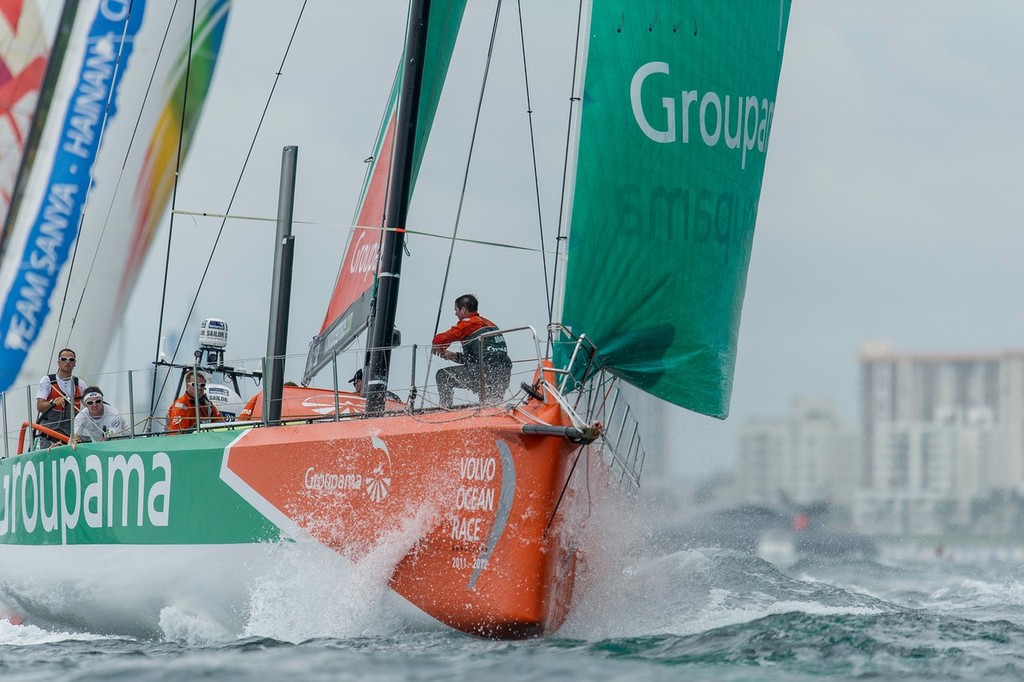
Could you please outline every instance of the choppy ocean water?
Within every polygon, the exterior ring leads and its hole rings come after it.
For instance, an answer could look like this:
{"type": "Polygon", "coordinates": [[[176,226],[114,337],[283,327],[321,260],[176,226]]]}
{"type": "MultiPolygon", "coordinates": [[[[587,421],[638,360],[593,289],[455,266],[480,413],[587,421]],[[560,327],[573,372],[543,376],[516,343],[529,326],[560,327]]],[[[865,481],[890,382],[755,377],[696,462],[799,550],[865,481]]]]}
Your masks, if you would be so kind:
{"type": "Polygon", "coordinates": [[[373,590],[358,582],[332,587],[333,606],[323,605],[323,592],[295,594],[297,584],[264,585],[268,593],[254,596],[246,632],[230,634],[198,615],[181,613],[170,607],[161,614],[160,637],[135,638],[0,621],[0,680],[334,680],[371,678],[386,680],[479,679],[716,680],[897,679],[1024,679],[1024,565],[996,560],[961,562],[939,560],[806,561],[782,568],[747,553],[711,547],[666,548],[647,537],[620,554],[621,546],[593,566],[584,577],[575,609],[557,636],[524,642],[494,642],[437,630],[412,628],[377,610],[373,590]]]}

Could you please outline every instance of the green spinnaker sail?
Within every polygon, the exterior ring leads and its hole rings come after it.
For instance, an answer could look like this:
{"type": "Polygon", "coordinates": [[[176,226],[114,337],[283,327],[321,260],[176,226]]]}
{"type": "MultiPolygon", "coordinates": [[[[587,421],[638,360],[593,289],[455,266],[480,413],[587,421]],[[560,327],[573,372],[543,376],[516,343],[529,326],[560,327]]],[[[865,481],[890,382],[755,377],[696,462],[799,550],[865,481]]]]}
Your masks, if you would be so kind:
{"type": "Polygon", "coordinates": [[[590,23],[562,319],[575,334],[586,334],[597,348],[600,364],[648,393],[697,412],[721,418],[728,416],[742,301],[790,10],[790,0],[594,0],[590,23]]]}

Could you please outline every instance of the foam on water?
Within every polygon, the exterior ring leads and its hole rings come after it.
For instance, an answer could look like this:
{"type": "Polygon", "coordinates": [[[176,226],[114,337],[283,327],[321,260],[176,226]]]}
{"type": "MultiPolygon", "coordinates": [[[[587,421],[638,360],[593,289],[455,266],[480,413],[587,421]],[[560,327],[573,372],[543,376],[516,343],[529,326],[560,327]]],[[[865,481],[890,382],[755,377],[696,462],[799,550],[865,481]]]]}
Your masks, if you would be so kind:
{"type": "Polygon", "coordinates": [[[0,586],[0,618],[22,619],[59,638],[80,631],[199,646],[255,637],[297,642],[318,638],[340,638],[389,635],[412,627],[432,631],[439,627],[388,588],[387,580],[396,565],[439,519],[435,509],[410,509],[398,526],[354,562],[307,536],[294,541],[242,546],[187,546],[170,553],[117,552],[117,548],[79,552],[74,563],[78,571],[73,582],[32,573],[15,581],[8,575],[0,586]]]}
{"type": "Polygon", "coordinates": [[[168,606],[161,609],[159,617],[159,626],[163,633],[165,640],[192,646],[228,641],[232,639],[231,634],[219,623],[205,614],[190,614],[175,606],[168,606]]]}
{"type": "Polygon", "coordinates": [[[1024,606],[1024,583],[1014,577],[994,576],[986,579],[976,578],[962,578],[933,590],[921,601],[923,606],[935,611],[944,612],[961,612],[976,617],[980,616],[1014,618],[1024,606]]]}
{"type": "Polygon", "coordinates": [[[828,586],[806,583],[786,577],[769,564],[755,557],[725,550],[707,548],[680,551],[662,557],[643,559],[622,568],[614,579],[609,575],[602,576],[602,580],[589,580],[571,619],[560,634],[587,639],[601,639],[665,634],[686,635],[757,620],[769,616],[799,611],[810,615],[867,615],[885,612],[890,607],[885,602],[828,586]]]}
{"type": "Polygon", "coordinates": [[[269,557],[271,569],[258,580],[250,597],[249,618],[242,635],[266,637],[295,642],[321,637],[349,637],[386,629],[387,610],[381,605],[386,588],[386,582],[373,574],[365,562],[361,565],[342,561],[330,550],[316,544],[302,543],[273,545],[269,557]]]}
{"type": "Polygon", "coordinates": [[[29,624],[16,624],[5,618],[0,620],[0,646],[29,646],[50,644],[68,641],[91,641],[119,639],[86,633],[76,633],[65,631],[52,631],[29,624]]]}
{"type": "Polygon", "coordinates": [[[773,565],[751,554],[716,548],[673,549],[662,546],[643,524],[651,517],[650,510],[639,509],[637,503],[626,501],[597,510],[589,521],[585,541],[590,552],[577,580],[574,610],[558,635],[590,640],[670,634],[687,635],[794,611],[815,615],[858,615],[879,614],[891,608],[885,601],[857,591],[787,576],[773,565]]]}
{"type": "MultiPolygon", "coordinates": [[[[581,541],[588,550],[578,575],[575,606],[550,646],[564,647],[567,640],[582,640],[587,648],[605,642],[656,650],[665,643],[668,653],[645,651],[643,657],[686,657],[697,651],[729,661],[749,649],[764,657],[776,656],[760,640],[769,637],[778,651],[810,652],[808,641],[831,646],[831,633],[844,632],[865,647],[864,660],[921,632],[940,643],[947,634],[945,619],[1003,617],[1014,623],[1017,619],[1009,611],[1024,605],[1024,584],[1016,567],[959,572],[945,565],[807,564],[789,573],[749,553],[710,547],[666,548],[647,526],[650,512],[629,501],[607,506],[593,505],[581,541]],[[893,623],[903,623],[904,630],[893,635],[893,623]]],[[[388,588],[387,579],[397,563],[438,519],[433,510],[410,511],[405,522],[373,551],[353,562],[312,539],[263,545],[238,572],[243,595],[234,624],[205,612],[202,603],[167,603],[160,608],[156,634],[137,639],[74,632],[72,626],[43,628],[0,621],[0,645],[31,646],[101,640],[104,646],[151,645],[150,637],[163,641],[156,646],[242,651],[248,640],[290,642],[379,642],[386,651],[396,643],[419,642],[420,633],[446,633],[427,642],[444,651],[465,639],[432,622],[388,588]]],[[[990,626],[965,624],[954,645],[966,650],[978,638],[977,656],[983,657],[990,626]]],[[[50,602],[58,606],[64,597],[49,595],[50,602]]],[[[517,651],[503,646],[485,651],[517,651]]]]}
{"type": "Polygon", "coordinates": [[[401,527],[378,543],[373,550],[355,562],[312,540],[267,545],[266,570],[259,578],[250,596],[248,621],[242,634],[295,642],[318,638],[342,638],[362,636],[386,636],[409,627],[411,620],[432,630],[441,626],[427,625],[428,620],[389,588],[388,579],[395,567],[436,519],[436,514],[426,508],[406,517],[401,527]]]}
{"type": "Polygon", "coordinates": [[[435,679],[509,673],[537,679],[570,675],[590,679],[749,679],[786,681],[816,677],[1019,679],[1024,672],[1024,625],[1019,614],[1024,592],[1017,567],[886,565],[867,562],[806,565],[792,575],[748,553],[712,548],[663,549],[623,515],[590,531],[599,541],[579,577],[578,604],[557,636],[530,642],[485,642],[428,626],[409,625],[409,605],[396,598],[384,579],[420,532],[411,525],[395,533],[381,551],[353,563],[313,541],[267,545],[258,563],[263,568],[240,615],[245,627],[232,632],[193,605],[166,605],[160,612],[160,640],[105,637],[0,621],[0,644],[5,657],[4,679],[40,679],[75,674],[75,679],[193,679],[200,677],[247,679],[336,679],[340,676],[435,679]],[[867,585],[879,597],[844,587],[852,582],[867,585]],[[1010,606],[1001,611],[989,605],[1002,595],[1010,606]]]}

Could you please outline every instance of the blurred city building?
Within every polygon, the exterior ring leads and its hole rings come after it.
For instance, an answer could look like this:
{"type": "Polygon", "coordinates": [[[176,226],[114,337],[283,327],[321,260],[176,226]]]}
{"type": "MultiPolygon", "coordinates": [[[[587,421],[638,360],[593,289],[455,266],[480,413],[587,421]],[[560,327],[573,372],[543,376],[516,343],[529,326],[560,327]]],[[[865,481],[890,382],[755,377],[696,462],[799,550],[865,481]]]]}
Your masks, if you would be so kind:
{"type": "MultiPolygon", "coordinates": [[[[642,479],[645,485],[668,481],[671,477],[670,466],[673,454],[673,442],[670,415],[672,410],[679,409],[664,401],[644,392],[622,381],[618,386],[635,419],[645,454],[642,472],[642,479]]],[[[631,437],[632,433],[625,436],[631,437]]]]}
{"type": "Polygon", "coordinates": [[[842,422],[831,398],[822,396],[802,396],[792,399],[788,414],[782,416],[752,418],[743,423],[739,431],[738,468],[735,480],[739,496],[743,501],[772,503],[783,500],[800,506],[823,502],[850,510],[856,488],[856,473],[860,467],[857,428],[842,422]]]}
{"type": "Polygon", "coordinates": [[[1018,513],[1006,513],[1007,501],[1019,500],[1024,477],[1024,349],[996,353],[954,354],[896,353],[886,344],[864,345],[860,355],[863,459],[853,506],[854,523],[860,531],[877,534],[931,534],[986,524],[996,533],[1001,525],[1012,525],[1018,513]],[[1002,524],[993,522],[993,508],[1006,520],[1002,524]]]}

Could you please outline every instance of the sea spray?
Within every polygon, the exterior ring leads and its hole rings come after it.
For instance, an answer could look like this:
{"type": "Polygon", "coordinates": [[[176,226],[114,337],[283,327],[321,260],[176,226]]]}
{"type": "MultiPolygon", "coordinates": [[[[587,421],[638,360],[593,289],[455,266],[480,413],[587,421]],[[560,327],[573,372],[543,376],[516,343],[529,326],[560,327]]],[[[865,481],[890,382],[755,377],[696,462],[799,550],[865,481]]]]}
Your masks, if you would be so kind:
{"type": "Polygon", "coordinates": [[[49,630],[30,624],[14,624],[6,619],[0,619],[0,647],[28,647],[52,644],[72,640],[87,642],[106,640],[115,641],[119,638],[88,633],[72,632],[65,630],[49,630]]]}
{"type": "Polygon", "coordinates": [[[234,637],[217,621],[202,613],[188,613],[175,606],[169,606],[161,609],[159,617],[159,625],[165,640],[190,646],[205,645],[210,643],[231,641],[234,637]]]}
{"type": "Polygon", "coordinates": [[[566,622],[558,632],[559,636],[586,638],[614,636],[637,629],[628,622],[636,606],[628,573],[632,570],[639,555],[646,554],[647,532],[639,518],[648,516],[638,513],[639,501],[622,495],[601,495],[604,499],[601,505],[580,505],[573,513],[577,518],[566,519],[566,527],[579,527],[579,548],[582,560],[578,564],[572,606],[566,622]]]}
{"type": "Polygon", "coordinates": [[[248,620],[242,635],[252,637],[269,637],[283,641],[300,642],[316,638],[339,638],[388,635],[408,630],[410,622],[421,623],[424,630],[433,630],[441,627],[428,619],[390,589],[388,582],[396,566],[440,518],[438,510],[422,508],[404,514],[398,527],[368,550],[355,552],[359,559],[354,561],[314,540],[302,539],[292,542],[267,544],[264,565],[267,569],[255,582],[249,601],[248,620]]]}

